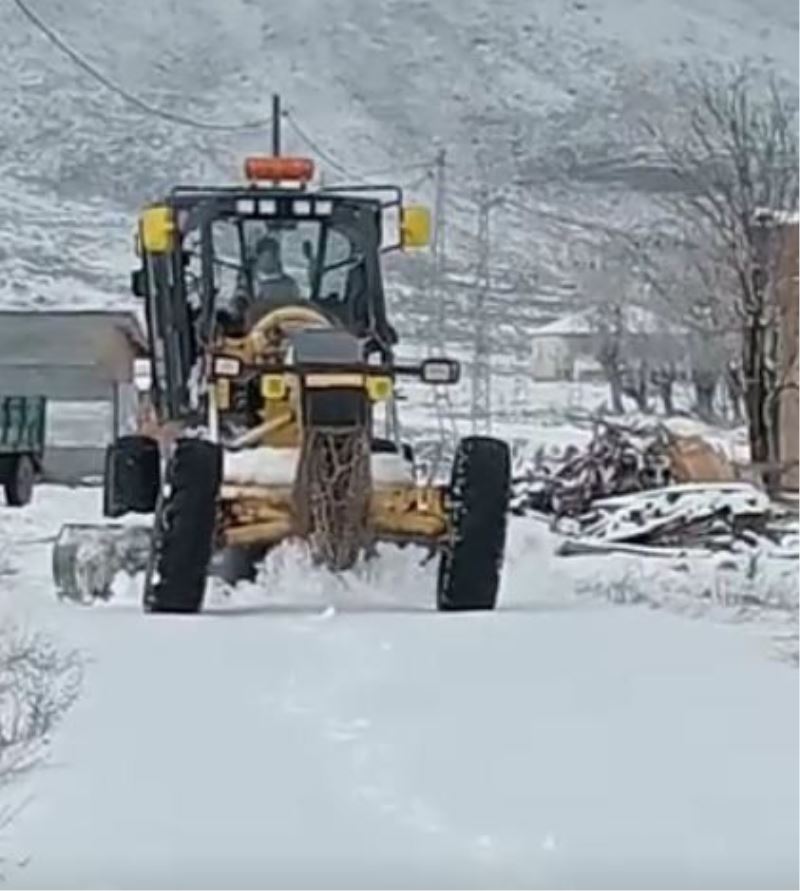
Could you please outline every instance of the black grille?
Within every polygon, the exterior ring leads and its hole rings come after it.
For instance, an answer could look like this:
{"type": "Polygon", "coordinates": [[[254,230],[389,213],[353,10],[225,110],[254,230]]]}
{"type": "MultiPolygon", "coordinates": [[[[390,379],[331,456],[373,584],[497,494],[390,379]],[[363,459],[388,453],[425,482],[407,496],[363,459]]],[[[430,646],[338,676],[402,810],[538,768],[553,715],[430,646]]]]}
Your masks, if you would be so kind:
{"type": "Polygon", "coordinates": [[[319,427],[341,427],[364,426],[369,422],[369,403],[365,391],[361,388],[336,388],[336,389],[305,390],[305,415],[307,424],[319,427]]]}

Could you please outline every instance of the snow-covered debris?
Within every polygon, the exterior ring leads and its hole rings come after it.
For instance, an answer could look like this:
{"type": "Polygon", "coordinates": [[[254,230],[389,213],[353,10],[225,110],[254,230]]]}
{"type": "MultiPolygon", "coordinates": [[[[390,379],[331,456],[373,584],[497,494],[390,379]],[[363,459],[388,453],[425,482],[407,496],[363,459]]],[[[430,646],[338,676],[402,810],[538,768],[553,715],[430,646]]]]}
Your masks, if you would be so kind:
{"type": "Polygon", "coordinates": [[[760,546],[769,547],[787,557],[797,557],[796,551],[783,543],[785,539],[791,538],[793,530],[785,522],[786,512],[776,507],[765,493],[748,483],[710,483],[681,485],[593,501],[591,510],[579,518],[580,532],[577,537],[567,539],[558,550],[563,555],[591,552],[602,553],[624,545],[629,552],[641,547],[643,552],[658,554],[660,548],[680,549],[697,548],[713,550],[760,546]]]}

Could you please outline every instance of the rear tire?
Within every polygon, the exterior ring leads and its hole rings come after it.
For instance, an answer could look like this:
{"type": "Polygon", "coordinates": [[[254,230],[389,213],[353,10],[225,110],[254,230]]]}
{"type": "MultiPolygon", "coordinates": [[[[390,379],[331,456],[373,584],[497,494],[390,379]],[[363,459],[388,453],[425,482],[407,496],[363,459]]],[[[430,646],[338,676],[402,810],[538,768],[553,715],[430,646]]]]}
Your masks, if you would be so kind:
{"type": "Polygon", "coordinates": [[[160,488],[160,455],[158,442],[153,438],[137,434],[120,437],[106,448],[104,483],[104,515],[113,518],[132,512],[148,514],[155,510],[160,488]]]}
{"type": "Polygon", "coordinates": [[[33,495],[36,473],[36,468],[32,459],[27,455],[20,455],[15,460],[4,483],[6,501],[9,506],[19,507],[29,504],[33,495]]]}
{"type": "MultiPolygon", "coordinates": [[[[371,452],[374,454],[396,454],[398,451],[397,445],[394,441],[384,438],[373,438],[371,442],[371,452]]],[[[413,446],[407,442],[401,442],[401,453],[404,460],[413,465],[414,461],[414,455],[413,446]]]]}
{"type": "Polygon", "coordinates": [[[225,548],[220,555],[218,576],[229,585],[233,586],[242,581],[255,582],[257,575],[257,566],[264,558],[267,548],[259,545],[233,545],[225,548]]]}
{"type": "Polygon", "coordinates": [[[510,496],[510,453],[506,443],[490,437],[467,437],[459,443],[454,460],[450,493],[452,533],[451,543],[441,556],[437,582],[437,609],[444,611],[491,610],[495,608],[505,545],[508,507],[510,496]]]}
{"type": "Polygon", "coordinates": [[[167,471],[168,491],[157,509],[150,569],[145,587],[144,608],[150,612],[195,613],[201,609],[213,546],[217,496],[222,476],[222,451],[217,444],[201,440],[187,439],[178,441],[167,471]]]}

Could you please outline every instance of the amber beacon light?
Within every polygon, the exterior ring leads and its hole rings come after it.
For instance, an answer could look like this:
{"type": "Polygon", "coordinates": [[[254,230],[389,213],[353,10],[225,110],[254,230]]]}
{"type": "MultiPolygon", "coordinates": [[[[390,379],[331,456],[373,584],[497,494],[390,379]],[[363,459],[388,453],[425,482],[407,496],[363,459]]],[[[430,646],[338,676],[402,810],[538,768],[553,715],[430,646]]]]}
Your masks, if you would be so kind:
{"type": "Polygon", "coordinates": [[[251,181],[290,181],[309,182],[314,176],[314,163],[310,158],[283,156],[253,156],[246,158],[244,166],[245,177],[251,181]]]}

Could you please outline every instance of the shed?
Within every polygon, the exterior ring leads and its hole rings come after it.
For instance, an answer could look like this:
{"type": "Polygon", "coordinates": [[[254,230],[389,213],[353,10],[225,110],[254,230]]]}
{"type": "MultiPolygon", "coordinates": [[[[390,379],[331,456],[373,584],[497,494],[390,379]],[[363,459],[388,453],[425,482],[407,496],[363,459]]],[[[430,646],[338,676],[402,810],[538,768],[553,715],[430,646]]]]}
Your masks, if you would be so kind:
{"type": "MultiPolygon", "coordinates": [[[[596,358],[599,310],[595,307],[568,314],[531,332],[531,371],[534,380],[543,381],[603,378],[602,368],[596,358]]],[[[622,320],[626,341],[644,353],[650,352],[657,346],[663,349],[668,341],[671,348],[669,352],[678,355],[684,352],[683,346],[679,346],[681,336],[686,334],[677,326],[668,324],[653,312],[635,305],[622,307],[622,320]]]]}
{"type": "Polygon", "coordinates": [[[47,430],[44,475],[47,481],[72,483],[102,473],[105,446],[117,435],[131,429],[135,413],[136,399],[133,377],[134,359],[147,354],[146,336],[134,312],[92,310],[0,311],[0,389],[7,395],[41,395],[47,397],[47,430]]]}
{"type": "Polygon", "coordinates": [[[568,314],[550,323],[535,329],[532,333],[531,356],[532,374],[534,381],[570,380],[574,379],[576,359],[585,360],[591,356],[593,332],[588,311],[568,314]]]}

